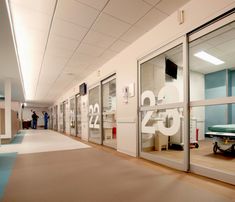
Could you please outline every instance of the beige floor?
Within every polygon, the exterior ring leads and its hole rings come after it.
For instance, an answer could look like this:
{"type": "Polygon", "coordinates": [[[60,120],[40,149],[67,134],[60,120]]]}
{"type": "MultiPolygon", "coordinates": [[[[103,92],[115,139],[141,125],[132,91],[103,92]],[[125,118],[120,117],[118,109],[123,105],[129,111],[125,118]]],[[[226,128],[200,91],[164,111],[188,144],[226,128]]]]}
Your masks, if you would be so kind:
{"type": "Polygon", "coordinates": [[[229,185],[190,174],[176,171],[152,164],[146,161],[126,156],[106,148],[91,148],[67,151],[61,151],[31,154],[22,154],[17,156],[15,165],[4,195],[2,202],[71,202],[75,201],[88,202],[154,202],[159,201],[170,202],[174,201],[187,202],[195,201],[206,202],[235,202],[234,198],[235,192],[234,186],[229,185]]]}
{"type": "MultiPolygon", "coordinates": [[[[233,155],[226,155],[220,152],[217,153],[219,154],[214,154],[213,151],[213,140],[210,138],[206,138],[208,139],[199,142],[199,148],[192,148],[190,149],[191,157],[190,155],[191,161],[192,163],[210,168],[215,168],[224,172],[231,173],[235,174],[235,156],[233,155]]],[[[164,150],[160,152],[156,151],[149,152],[155,155],[157,155],[171,159],[181,162],[183,161],[183,151],[171,150],[164,151],[164,150]]]]}

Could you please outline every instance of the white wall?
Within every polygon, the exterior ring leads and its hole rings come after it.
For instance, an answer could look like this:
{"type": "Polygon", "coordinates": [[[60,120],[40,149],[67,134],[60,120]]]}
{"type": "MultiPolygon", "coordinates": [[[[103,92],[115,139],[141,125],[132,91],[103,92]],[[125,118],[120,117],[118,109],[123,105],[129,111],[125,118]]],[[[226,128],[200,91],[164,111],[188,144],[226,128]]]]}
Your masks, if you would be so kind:
{"type": "MultiPolygon", "coordinates": [[[[186,4],[183,8],[185,12],[185,21],[183,24],[179,25],[177,21],[177,12],[174,13],[160,24],[144,35],[112,59],[110,60],[99,69],[100,73],[99,77],[96,71],[93,73],[71,89],[64,93],[54,104],[58,104],[78,92],[79,92],[79,84],[85,82],[90,86],[96,83],[107,76],[115,72],[117,76],[117,150],[121,152],[126,153],[133,156],[137,156],[137,133],[138,129],[137,124],[137,93],[135,88],[135,96],[129,99],[128,105],[123,102],[122,91],[123,87],[133,82],[134,82],[137,87],[137,60],[140,58],[153,51],[170,41],[179,37],[223,13],[235,6],[234,0],[193,0],[186,4]]],[[[87,126],[82,128],[82,133],[85,134],[81,137],[87,140],[87,126]]],[[[87,104],[88,100],[83,97],[83,101],[87,104]]],[[[84,121],[83,126],[86,125],[84,121]]]]}

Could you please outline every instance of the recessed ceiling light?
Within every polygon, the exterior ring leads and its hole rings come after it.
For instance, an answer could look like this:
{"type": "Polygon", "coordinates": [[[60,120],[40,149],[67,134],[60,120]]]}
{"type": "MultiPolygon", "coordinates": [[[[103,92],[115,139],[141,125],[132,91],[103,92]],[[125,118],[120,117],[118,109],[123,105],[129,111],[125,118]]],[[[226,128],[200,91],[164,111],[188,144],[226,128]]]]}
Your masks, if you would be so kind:
{"type": "Polygon", "coordinates": [[[224,64],[225,62],[207,53],[203,51],[201,51],[193,55],[203,60],[211,63],[215,65],[217,65],[224,64]]]}

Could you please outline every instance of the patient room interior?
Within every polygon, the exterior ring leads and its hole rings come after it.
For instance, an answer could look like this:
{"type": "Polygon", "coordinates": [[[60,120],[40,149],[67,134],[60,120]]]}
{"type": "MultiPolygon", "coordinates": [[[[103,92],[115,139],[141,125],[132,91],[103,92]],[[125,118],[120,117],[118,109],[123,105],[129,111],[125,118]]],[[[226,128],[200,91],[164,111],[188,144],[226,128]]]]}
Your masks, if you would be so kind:
{"type": "MultiPolygon", "coordinates": [[[[204,167],[215,168],[224,172],[229,173],[233,172],[235,168],[235,104],[219,104],[220,100],[235,96],[235,22],[225,26],[199,38],[189,42],[189,93],[190,111],[189,115],[190,147],[190,160],[192,164],[199,165],[204,167]]],[[[184,72],[183,45],[180,44],[158,54],[146,61],[140,64],[139,71],[140,78],[141,112],[141,119],[147,122],[142,122],[140,135],[141,143],[141,151],[151,156],[163,157],[175,161],[182,163],[184,158],[184,118],[185,114],[183,109],[185,88],[184,83],[184,72]],[[164,136],[164,131],[168,134],[164,136]]]]}

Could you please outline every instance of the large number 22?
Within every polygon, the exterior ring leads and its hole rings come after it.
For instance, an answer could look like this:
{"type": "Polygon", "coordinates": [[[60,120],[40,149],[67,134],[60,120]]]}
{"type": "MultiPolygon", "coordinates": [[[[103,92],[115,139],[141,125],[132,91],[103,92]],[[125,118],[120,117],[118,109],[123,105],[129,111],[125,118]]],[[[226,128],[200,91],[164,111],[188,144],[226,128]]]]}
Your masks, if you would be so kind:
{"type": "Polygon", "coordinates": [[[97,124],[99,117],[99,105],[96,103],[94,106],[92,105],[89,106],[89,112],[91,115],[90,114],[89,124],[89,128],[92,128],[99,129],[100,125],[98,124],[97,124]],[[92,123],[93,121],[93,117],[96,116],[95,119],[94,124],[92,123]],[[95,114],[97,115],[94,115],[95,114]]]}

